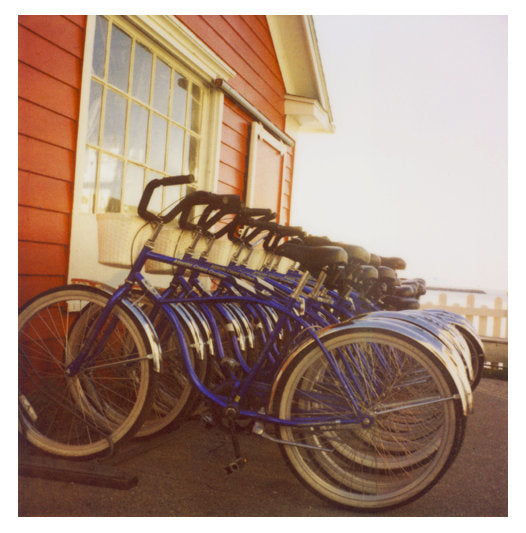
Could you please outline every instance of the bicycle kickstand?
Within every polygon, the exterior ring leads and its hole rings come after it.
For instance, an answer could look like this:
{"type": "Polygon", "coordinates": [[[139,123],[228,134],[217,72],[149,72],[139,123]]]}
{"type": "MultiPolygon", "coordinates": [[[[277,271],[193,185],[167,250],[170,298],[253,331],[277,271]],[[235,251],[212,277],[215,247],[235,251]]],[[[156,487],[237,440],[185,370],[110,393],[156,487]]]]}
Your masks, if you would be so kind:
{"type": "Polygon", "coordinates": [[[233,447],[235,456],[234,460],[224,467],[227,474],[230,474],[238,471],[247,464],[247,457],[242,456],[238,437],[236,433],[235,420],[235,413],[228,413],[227,409],[227,415],[229,423],[233,447]]]}

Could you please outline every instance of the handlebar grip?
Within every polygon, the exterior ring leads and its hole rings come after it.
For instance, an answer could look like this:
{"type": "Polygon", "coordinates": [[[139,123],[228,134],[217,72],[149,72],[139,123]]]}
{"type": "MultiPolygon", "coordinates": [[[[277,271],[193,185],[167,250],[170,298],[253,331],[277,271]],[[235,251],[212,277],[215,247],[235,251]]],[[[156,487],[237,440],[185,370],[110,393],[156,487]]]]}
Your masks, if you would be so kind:
{"type": "Polygon", "coordinates": [[[257,220],[266,221],[270,221],[276,217],[276,213],[270,209],[266,208],[259,208],[243,207],[240,213],[240,216],[249,219],[254,217],[258,217],[257,220]]]}
{"type": "Polygon", "coordinates": [[[216,205],[209,204],[203,212],[197,224],[202,230],[207,231],[226,215],[231,214],[237,214],[241,205],[241,200],[239,196],[235,195],[221,195],[222,206],[218,208],[216,205]],[[217,210],[217,211],[213,216],[212,213],[217,210]]]}
{"type": "Polygon", "coordinates": [[[182,211],[179,221],[180,228],[194,230],[198,227],[205,231],[205,232],[224,216],[228,214],[237,214],[241,206],[241,200],[239,196],[235,195],[224,195],[213,193],[206,191],[195,191],[184,198],[178,206],[178,211],[182,211]],[[191,223],[189,220],[191,208],[198,205],[203,205],[207,206],[201,215],[197,224],[191,223]],[[217,210],[219,211],[212,216],[212,212],[217,210]]]}
{"type": "Polygon", "coordinates": [[[169,177],[154,179],[147,184],[142,194],[138,207],[138,214],[144,219],[148,221],[161,221],[165,223],[173,219],[175,217],[169,218],[171,213],[171,212],[164,216],[152,213],[147,208],[155,189],[162,186],[178,185],[187,184],[195,182],[195,177],[191,174],[187,175],[169,176],[169,177]]]}
{"type": "Polygon", "coordinates": [[[250,225],[253,220],[265,221],[269,221],[273,219],[278,215],[270,209],[266,208],[254,208],[243,206],[242,205],[239,211],[233,220],[216,233],[216,239],[228,233],[228,238],[234,243],[242,241],[238,235],[238,231],[244,226],[250,225]],[[254,219],[253,217],[259,217],[258,219],[254,219]]]}
{"type": "Polygon", "coordinates": [[[272,223],[273,225],[263,244],[264,249],[268,251],[272,251],[276,249],[280,242],[284,237],[298,237],[301,239],[305,237],[305,233],[301,227],[297,226],[286,226],[275,223],[272,223]]]}

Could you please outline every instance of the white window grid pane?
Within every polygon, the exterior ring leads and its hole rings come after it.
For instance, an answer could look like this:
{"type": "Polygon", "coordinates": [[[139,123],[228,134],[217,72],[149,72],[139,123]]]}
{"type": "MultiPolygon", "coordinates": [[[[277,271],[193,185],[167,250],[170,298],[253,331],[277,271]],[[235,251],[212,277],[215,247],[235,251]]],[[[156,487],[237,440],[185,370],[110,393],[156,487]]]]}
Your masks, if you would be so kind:
{"type": "MultiPolygon", "coordinates": [[[[92,71],[92,83],[97,82],[102,86],[102,96],[100,106],[100,117],[89,117],[90,124],[98,124],[100,130],[98,135],[91,132],[87,148],[100,154],[97,160],[95,195],[92,205],[96,211],[104,210],[107,203],[102,196],[106,196],[108,188],[107,176],[101,176],[102,167],[100,161],[110,155],[122,163],[121,182],[112,186],[113,191],[121,191],[121,198],[112,203],[112,210],[118,204],[122,210],[130,211],[129,199],[135,196],[136,183],[132,185],[126,180],[128,164],[142,168],[146,176],[163,176],[198,172],[201,123],[203,118],[203,101],[204,89],[190,75],[182,73],[181,67],[144,41],[131,34],[131,55],[126,59],[129,71],[125,91],[109,83],[110,44],[113,28],[120,27],[110,18],[107,25],[105,66],[103,76],[92,71]],[[105,131],[120,130],[113,125],[105,128],[105,122],[112,113],[108,106],[117,93],[126,100],[124,146],[102,146],[105,131]],[[147,133],[131,131],[137,105],[147,112],[147,133]],[[160,105],[160,92],[155,96],[155,81],[160,79],[166,88],[166,67],[169,67],[169,92],[166,97],[167,105],[160,105]],[[135,72],[143,77],[149,70],[150,80],[141,84],[142,92],[138,90],[139,84],[133,80],[135,72]],[[147,64],[143,70],[134,68],[139,55],[146,59],[147,64]],[[144,86],[149,88],[148,102],[145,102],[144,86]],[[174,137],[180,138],[180,146],[174,147],[174,137]],[[143,140],[146,144],[142,151],[139,145],[143,140]],[[161,69],[161,73],[156,77],[156,68],[161,69]],[[160,132],[160,137],[154,138],[156,131],[160,132]],[[127,187],[135,189],[128,194],[127,187]],[[178,109],[173,108],[177,102],[178,109]],[[178,135],[173,134],[178,129],[178,135]],[[151,57],[148,63],[149,52],[151,57]]],[[[173,201],[174,193],[164,193],[163,208],[173,201]]],[[[104,27],[104,23],[97,26],[104,27]]]]}

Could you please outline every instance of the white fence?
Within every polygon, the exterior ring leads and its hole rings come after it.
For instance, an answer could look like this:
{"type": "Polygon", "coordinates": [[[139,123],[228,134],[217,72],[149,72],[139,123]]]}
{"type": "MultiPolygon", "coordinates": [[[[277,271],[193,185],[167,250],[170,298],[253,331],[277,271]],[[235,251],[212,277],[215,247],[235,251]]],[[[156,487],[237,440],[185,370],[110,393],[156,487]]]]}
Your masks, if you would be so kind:
{"type": "MultiPolygon", "coordinates": [[[[486,347],[486,358],[489,363],[508,366],[508,358],[507,344],[508,336],[508,316],[507,301],[505,305],[502,297],[497,297],[492,301],[486,297],[485,301],[491,305],[476,305],[476,296],[470,293],[465,295],[465,305],[457,303],[448,303],[448,294],[444,292],[438,292],[438,301],[429,301],[430,292],[421,298],[421,308],[439,308],[457,313],[464,316],[475,326],[486,347]]],[[[455,297],[458,301],[458,293],[455,297]]]]}

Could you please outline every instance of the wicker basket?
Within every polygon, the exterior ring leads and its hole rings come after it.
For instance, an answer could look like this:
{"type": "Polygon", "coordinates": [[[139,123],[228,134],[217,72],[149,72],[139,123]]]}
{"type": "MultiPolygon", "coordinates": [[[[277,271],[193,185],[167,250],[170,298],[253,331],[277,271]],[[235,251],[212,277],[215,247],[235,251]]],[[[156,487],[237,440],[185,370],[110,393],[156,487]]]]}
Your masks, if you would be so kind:
{"type": "MultiPolygon", "coordinates": [[[[153,230],[151,226],[138,216],[133,216],[116,213],[97,214],[98,242],[98,259],[99,263],[109,266],[120,268],[130,268],[147,240],[152,236],[153,230]]],[[[165,226],[162,229],[155,242],[154,252],[174,257],[182,257],[186,249],[192,242],[192,233],[177,228],[165,226]]],[[[167,273],[172,271],[171,265],[155,261],[148,261],[146,265],[146,271],[152,273],[167,273]]]]}
{"type": "Polygon", "coordinates": [[[229,264],[233,255],[235,251],[235,245],[231,241],[227,240],[219,240],[213,244],[207,258],[209,262],[219,265],[225,266],[229,264]]]}
{"type": "MultiPolygon", "coordinates": [[[[154,250],[157,253],[176,258],[182,258],[188,247],[190,247],[194,239],[191,231],[164,226],[155,241],[154,250]]],[[[171,273],[173,270],[173,265],[167,263],[163,263],[158,261],[148,260],[146,263],[146,272],[154,274],[160,274],[171,273]]]]}
{"type": "Polygon", "coordinates": [[[261,269],[264,263],[267,256],[267,252],[262,248],[254,248],[248,259],[247,264],[248,268],[255,270],[261,269]]]}
{"type": "Polygon", "coordinates": [[[279,261],[275,267],[275,269],[278,273],[283,274],[287,274],[290,269],[292,269],[295,264],[295,262],[285,257],[281,257],[280,256],[279,261]]]}
{"type": "Polygon", "coordinates": [[[130,268],[131,264],[136,258],[146,240],[152,236],[152,230],[151,226],[138,216],[129,216],[116,213],[105,213],[103,214],[97,214],[98,246],[98,259],[99,263],[109,266],[120,268],[130,268]]]}

